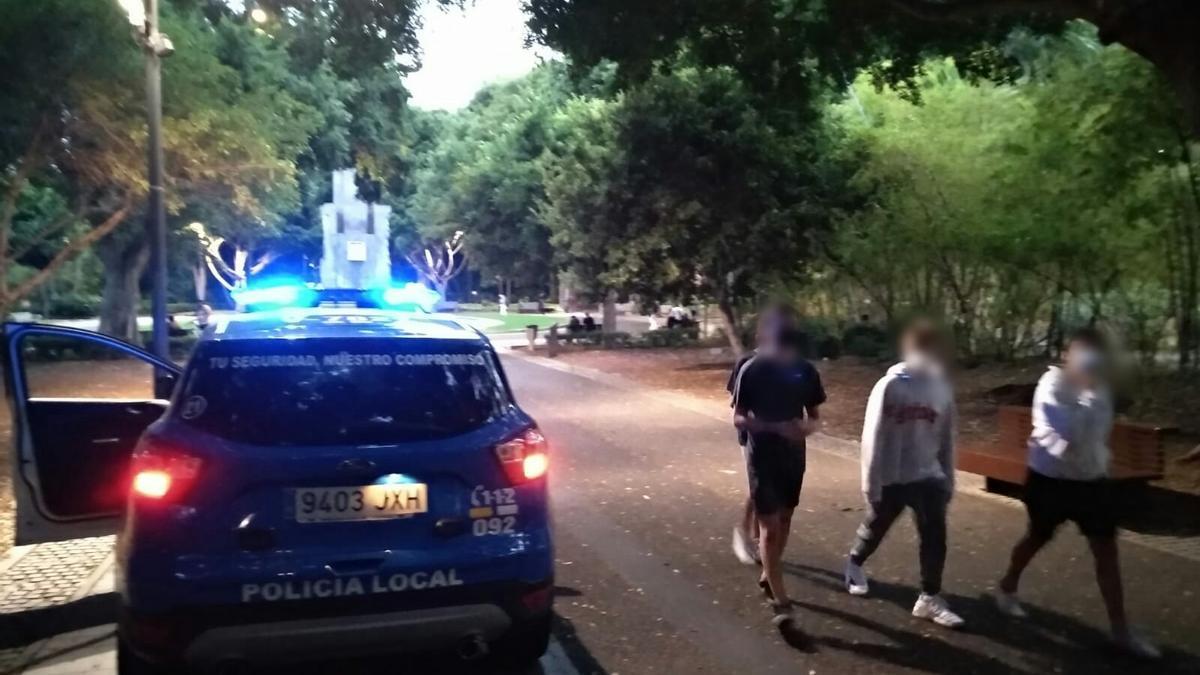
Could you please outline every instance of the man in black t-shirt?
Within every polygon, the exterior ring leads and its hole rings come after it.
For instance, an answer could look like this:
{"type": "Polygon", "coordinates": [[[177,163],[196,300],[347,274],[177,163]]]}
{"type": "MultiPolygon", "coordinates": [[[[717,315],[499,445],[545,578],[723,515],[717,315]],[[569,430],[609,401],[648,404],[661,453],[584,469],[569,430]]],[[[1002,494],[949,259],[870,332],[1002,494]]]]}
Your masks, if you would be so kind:
{"type": "MultiPolygon", "coordinates": [[[[740,357],[731,371],[727,384],[727,390],[731,397],[731,408],[736,406],[736,389],[742,369],[757,356],[757,350],[773,335],[777,335],[780,331],[795,329],[797,322],[796,312],[789,306],[780,304],[763,309],[759,314],[756,325],[755,350],[740,357]]],[[[759,534],[752,496],[748,495],[745,503],[741,521],[733,530],[732,541],[733,552],[740,562],[746,565],[760,564],[759,547],[759,534]]],[[[742,451],[743,461],[748,463],[748,454],[747,445],[750,436],[744,429],[737,429],[738,444],[742,451]]]]}
{"type": "Polygon", "coordinates": [[[826,399],[817,370],[799,355],[799,347],[803,336],[793,328],[780,328],[763,337],[756,355],[740,369],[735,384],[735,426],[748,434],[747,465],[752,502],[760,533],[759,551],[764,570],[759,584],[772,601],[777,626],[792,620],[791,602],[783,585],[781,562],[789,534],[793,512],[798,502],[806,464],[805,438],[817,430],[818,408],[826,399]]]}

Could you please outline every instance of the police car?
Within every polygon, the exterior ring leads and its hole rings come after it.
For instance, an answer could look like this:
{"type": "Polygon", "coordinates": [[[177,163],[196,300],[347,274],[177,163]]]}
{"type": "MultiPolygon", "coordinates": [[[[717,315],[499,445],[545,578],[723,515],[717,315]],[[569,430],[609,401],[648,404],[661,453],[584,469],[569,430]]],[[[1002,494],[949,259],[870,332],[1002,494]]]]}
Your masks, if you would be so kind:
{"type": "Polygon", "coordinates": [[[6,324],[3,345],[8,394],[14,415],[18,544],[120,532],[117,540],[119,669],[125,673],[240,667],[407,651],[452,651],[465,660],[487,657],[513,665],[535,661],[549,640],[553,560],[546,487],[547,443],[532,419],[517,406],[494,349],[480,332],[453,320],[381,308],[303,306],[223,317],[205,330],[183,369],[119,340],[83,330],[35,324],[6,324]],[[144,398],[70,398],[36,395],[29,378],[44,366],[34,361],[48,343],[103,376],[105,359],[114,354],[146,362],[159,376],[144,398]]]}

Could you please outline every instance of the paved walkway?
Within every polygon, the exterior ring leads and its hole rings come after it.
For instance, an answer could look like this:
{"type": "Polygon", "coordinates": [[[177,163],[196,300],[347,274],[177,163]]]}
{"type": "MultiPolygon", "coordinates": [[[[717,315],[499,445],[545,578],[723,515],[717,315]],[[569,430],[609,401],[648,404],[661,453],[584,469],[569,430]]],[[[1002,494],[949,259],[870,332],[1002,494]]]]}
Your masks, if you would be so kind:
{"type": "Polygon", "coordinates": [[[538,420],[554,451],[552,485],[559,540],[559,585],[576,589],[580,599],[564,598],[558,610],[576,626],[595,661],[622,673],[752,672],[989,675],[1200,673],[1200,602],[1200,564],[1141,545],[1122,547],[1132,619],[1169,654],[1161,664],[1139,664],[1106,649],[1105,622],[1084,540],[1068,527],[1039,558],[1022,585],[1031,620],[1017,623],[1000,616],[987,596],[1026,520],[1018,504],[988,495],[964,481],[952,507],[946,586],[949,599],[968,621],[968,631],[943,631],[908,616],[915,596],[915,531],[906,517],[869,565],[873,594],[866,599],[848,597],[840,584],[845,555],[863,512],[856,444],[823,436],[811,440],[804,490],[785,564],[790,590],[801,605],[800,622],[812,640],[813,652],[778,649],[754,579],[758,572],[738,565],[729,552],[729,528],[746,493],[744,468],[732,438],[726,406],[540,360],[508,359],[505,365],[522,406],[538,420]]]}
{"type": "MultiPolygon", "coordinates": [[[[682,393],[655,389],[621,376],[548,358],[514,352],[513,355],[540,366],[568,373],[603,383],[609,386],[658,399],[666,403],[725,422],[729,420],[729,409],[727,405],[682,393]]],[[[1123,530],[1119,534],[1123,540],[1200,563],[1200,534],[1178,536],[1162,534],[1149,534],[1123,530]]],[[[955,485],[961,491],[1021,508],[1019,500],[985,491],[983,478],[974,474],[958,472],[955,485]]],[[[810,444],[823,450],[858,460],[859,456],[859,443],[818,433],[810,444]]]]}
{"type": "MultiPolygon", "coordinates": [[[[902,543],[913,535],[903,524],[873,565],[880,597],[849,602],[834,576],[860,508],[855,492],[857,466],[833,455],[855,456],[855,444],[827,437],[813,441],[822,452],[809,458],[811,474],[789,570],[805,603],[805,623],[821,641],[824,652],[810,656],[787,650],[763,636],[764,613],[744,570],[728,556],[728,522],[746,488],[730,449],[726,407],[544,359],[526,358],[508,368],[519,396],[557,443],[555,502],[559,528],[560,616],[580,634],[559,630],[552,651],[536,672],[548,675],[597,672],[579,665],[578,644],[583,644],[610,673],[775,672],[856,672],[999,673],[1098,672],[1096,654],[1077,647],[1096,643],[1100,624],[1088,563],[1077,540],[1063,536],[1028,583],[1036,621],[1016,627],[994,618],[987,603],[966,595],[955,597],[979,624],[978,632],[943,634],[911,621],[892,605],[912,602],[904,582],[911,576],[911,551],[902,543]],[[1052,599],[1055,612],[1039,606],[1052,599]]],[[[0,560],[0,673],[114,673],[112,537],[19,548],[0,560]]],[[[1196,662],[1185,656],[1200,648],[1197,558],[1193,541],[1167,541],[1138,535],[1125,554],[1137,620],[1148,622],[1175,653],[1171,673],[1196,662]],[[1155,582],[1170,572],[1172,587],[1155,582]]],[[[1014,501],[980,493],[978,477],[963,476],[960,487],[971,496],[956,501],[952,586],[961,593],[986,588],[996,558],[1013,539],[1021,519],[1014,501]]]]}
{"type": "MultiPolygon", "coordinates": [[[[54,673],[104,672],[105,663],[103,641],[112,635],[115,598],[113,591],[113,537],[97,537],[13,548],[0,562],[0,673],[17,673],[34,664],[53,664],[54,673]]],[[[44,672],[39,667],[29,672],[44,672]]]]}

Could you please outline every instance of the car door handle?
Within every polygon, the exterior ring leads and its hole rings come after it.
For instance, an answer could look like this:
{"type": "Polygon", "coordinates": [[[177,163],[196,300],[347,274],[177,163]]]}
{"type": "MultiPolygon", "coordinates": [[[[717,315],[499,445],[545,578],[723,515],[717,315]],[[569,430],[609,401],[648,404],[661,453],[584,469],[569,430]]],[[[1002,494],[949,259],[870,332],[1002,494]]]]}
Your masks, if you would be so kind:
{"type": "Polygon", "coordinates": [[[119,437],[109,437],[107,438],[100,438],[92,439],[91,443],[95,445],[108,445],[120,443],[123,440],[119,437]]]}

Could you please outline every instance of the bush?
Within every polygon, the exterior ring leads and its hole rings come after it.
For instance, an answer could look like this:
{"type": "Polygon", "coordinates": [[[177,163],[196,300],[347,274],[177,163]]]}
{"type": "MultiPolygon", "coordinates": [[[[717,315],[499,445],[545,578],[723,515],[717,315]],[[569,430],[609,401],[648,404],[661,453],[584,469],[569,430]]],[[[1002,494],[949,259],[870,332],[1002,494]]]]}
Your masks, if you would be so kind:
{"type": "Polygon", "coordinates": [[[842,342],[845,353],[854,356],[869,358],[884,358],[893,354],[894,349],[891,338],[886,331],[870,325],[858,324],[847,330],[843,335],[842,342]]]}
{"type": "Polygon", "coordinates": [[[47,317],[61,319],[83,319],[97,316],[101,300],[100,296],[82,295],[78,296],[73,295],[56,297],[50,300],[47,307],[47,317]]]}
{"type": "Polygon", "coordinates": [[[836,336],[828,335],[817,341],[815,348],[815,356],[819,359],[828,359],[832,360],[837,359],[842,355],[842,343],[836,336]]]}
{"type": "Polygon", "coordinates": [[[644,333],[639,341],[640,346],[661,348],[666,347],[678,347],[694,345],[698,340],[698,330],[692,327],[655,330],[644,333]]]}
{"type": "Polygon", "coordinates": [[[623,348],[632,346],[634,338],[627,332],[611,332],[591,331],[589,332],[582,332],[572,335],[568,333],[561,338],[564,342],[588,346],[610,348],[623,348]]]}

